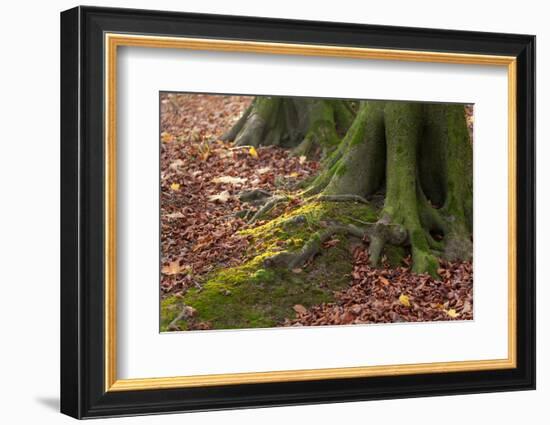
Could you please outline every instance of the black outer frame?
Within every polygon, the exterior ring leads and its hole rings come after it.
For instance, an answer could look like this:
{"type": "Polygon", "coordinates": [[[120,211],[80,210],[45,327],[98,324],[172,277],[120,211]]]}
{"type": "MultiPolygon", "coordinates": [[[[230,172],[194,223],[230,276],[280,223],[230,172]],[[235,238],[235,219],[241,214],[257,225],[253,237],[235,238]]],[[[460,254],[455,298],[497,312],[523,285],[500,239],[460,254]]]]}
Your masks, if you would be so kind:
{"type": "Polygon", "coordinates": [[[304,404],[535,389],[535,36],[523,35],[411,28],[153,11],[87,7],[78,7],[61,13],[61,412],[77,418],[81,418],[284,405],[304,404]],[[104,53],[103,36],[105,32],[112,32],[290,43],[515,56],[517,63],[517,369],[341,379],[298,382],[251,384],[195,388],[115,392],[104,392],[104,141],[104,53]]]}

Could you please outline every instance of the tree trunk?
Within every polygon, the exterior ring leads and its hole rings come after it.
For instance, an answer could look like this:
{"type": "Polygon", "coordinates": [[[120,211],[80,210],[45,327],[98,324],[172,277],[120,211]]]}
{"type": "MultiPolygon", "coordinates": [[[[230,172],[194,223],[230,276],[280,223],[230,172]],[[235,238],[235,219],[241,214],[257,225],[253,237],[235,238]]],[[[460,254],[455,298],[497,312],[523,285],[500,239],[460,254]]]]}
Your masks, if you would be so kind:
{"type": "Polygon", "coordinates": [[[327,151],[338,145],[340,141],[340,137],[349,127],[354,118],[354,114],[348,102],[322,99],[274,97],[256,97],[250,106],[236,123],[222,138],[229,141],[233,141],[238,146],[266,146],[271,145],[294,148],[295,155],[308,155],[317,150],[327,151]]]}
{"type": "Polygon", "coordinates": [[[390,101],[361,101],[355,114],[350,102],[320,99],[258,97],[225,138],[239,145],[278,145],[293,148],[295,153],[305,155],[320,149],[324,153],[323,168],[309,188],[303,192],[302,196],[354,196],[367,199],[375,195],[383,198],[378,222],[364,231],[370,242],[370,261],[375,266],[388,245],[400,244],[408,246],[412,255],[414,272],[436,275],[438,267],[437,256],[452,260],[469,260],[472,256],[472,210],[473,195],[472,172],[472,146],[466,123],[464,105],[390,101]]]}

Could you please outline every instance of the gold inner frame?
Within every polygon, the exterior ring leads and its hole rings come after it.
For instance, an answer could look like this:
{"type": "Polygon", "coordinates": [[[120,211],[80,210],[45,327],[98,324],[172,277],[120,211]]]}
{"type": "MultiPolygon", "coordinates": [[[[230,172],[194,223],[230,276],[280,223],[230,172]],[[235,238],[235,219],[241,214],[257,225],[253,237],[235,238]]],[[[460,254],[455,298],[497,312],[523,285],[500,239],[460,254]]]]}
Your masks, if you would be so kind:
{"type": "Polygon", "coordinates": [[[120,391],[260,383],[415,374],[507,369],[516,367],[516,183],[516,58],[511,56],[500,56],[349,47],[225,40],[169,37],[105,33],[105,55],[105,243],[105,391],[120,391]],[[119,46],[241,52],[311,56],[317,56],[400,61],[502,66],[507,68],[508,80],[508,358],[502,359],[352,367],[261,372],[126,379],[118,379],[116,371],[117,354],[116,295],[116,185],[116,148],[117,50],[119,46]]]}

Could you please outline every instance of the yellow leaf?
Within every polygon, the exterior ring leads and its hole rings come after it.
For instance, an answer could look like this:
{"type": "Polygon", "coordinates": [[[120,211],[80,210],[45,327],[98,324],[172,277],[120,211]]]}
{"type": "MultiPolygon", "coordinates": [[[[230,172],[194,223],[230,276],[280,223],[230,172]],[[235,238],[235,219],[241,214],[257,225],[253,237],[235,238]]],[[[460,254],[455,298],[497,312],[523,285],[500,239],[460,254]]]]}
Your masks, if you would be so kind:
{"type": "Polygon", "coordinates": [[[410,301],[408,296],[404,294],[401,294],[399,298],[399,302],[403,305],[407,307],[409,307],[411,306],[410,301]]]}
{"type": "Polygon", "coordinates": [[[173,141],[174,140],[174,136],[171,134],[167,132],[162,132],[161,135],[161,139],[163,143],[169,143],[173,141]]]}
{"type": "Polygon", "coordinates": [[[459,316],[459,312],[458,314],[455,309],[450,309],[446,311],[447,315],[452,318],[457,318],[459,316]]]}
{"type": "Polygon", "coordinates": [[[254,147],[250,147],[249,152],[250,155],[254,158],[258,158],[258,154],[255,148],[254,147]]]}
{"type": "Polygon", "coordinates": [[[180,187],[180,184],[178,183],[172,183],[170,187],[171,189],[171,190],[175,191],[179,191],[180,187]]]}

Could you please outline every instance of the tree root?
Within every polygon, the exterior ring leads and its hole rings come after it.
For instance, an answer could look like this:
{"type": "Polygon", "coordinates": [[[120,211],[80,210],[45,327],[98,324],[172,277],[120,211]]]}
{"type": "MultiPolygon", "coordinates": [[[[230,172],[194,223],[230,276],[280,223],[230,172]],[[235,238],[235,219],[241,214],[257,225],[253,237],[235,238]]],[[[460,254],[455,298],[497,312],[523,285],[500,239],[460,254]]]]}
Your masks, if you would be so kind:
{"type": "Polygon", "coordinates": [[[221,140],[226,141],[234,141],[237,136],[241,130],[244,126],[253,108],[253,104],[250,104],[244,112],[237,122],[223,135],[222,134],[221,140]]]}
{"type": "Polygon", "coordinates": [[[359,238],[363,238],[365,234],[364,230],[354,225],[334,224],[314,234],[304,245],[298,252],[290,252],[284,251],[276,254],[264,260],[263,264],[265,268],[274,267],[285,267],[291,270],[300,267],[321,250],[322,244],[330,239],[334,235],[338,233],[350,234],[359,238]]]}
{"type": "Polygon", "coordinates": [[[266,214],[279,204],[288,200],[288,196],[272,196],[264,205],[259,208],[249,221],[248,224],[252,224],[253,223],[266,214]]]}
{"type": "Polygon", "coordinates": [[[238,199],[242,202],[249,203],[253,203],[260,202],[265,203],[266,199],[274,196],[270,192],[260,189],[255,189],[251,190],[247,190],[242,192],[238,194],[238,199]]]}
{"type": "Polygon", "coordinates": [[[344,234],[364,240],[367,236],[371,241],[370,251],[374,250],[378,257],[385,243],[390,243],[394,245],[404,245],[407,240],[407,234],[405,230],[402,226],[378,222],[376,223],[368,224],[364,227],[360,227],[350,224],[335,223],[330,225],[326,228],[315,233],[304,245],[301,249],[295,252],[284,251],[276,254],[264,260],[263,264],[265,268],[272,267],[285,267],[291,270],[302,266],[310,259],[320,252],[323,244],[336,234],[344,234]]]}
{"type": "Polygon", "coordinates": [[[361,203],[368,204],[367,200],[361,196],[352,194],[340,194],[336,195],[318,195],[315,199],[319,201],[334,202],[356,202],[361,203]]]}
{"type": "Polygon", "coordinates": [[[293,225],[306,223],[307,219],[304,215],[296,215],[286,220],[281,223],[283,227],[289,227],[293,225]]]}
{"type": "Polygon", "coordinates": [[[408,231],[402,226],[397,224],[391,223],[387,216],[383,216],[380,220],[373,224],[369,233],[370,244],[369,249],[369,261],[372,266],[378,266],[383,249],[386,244],[396,245],[395,246],[405,245],[408,241],[408,231]]]}

